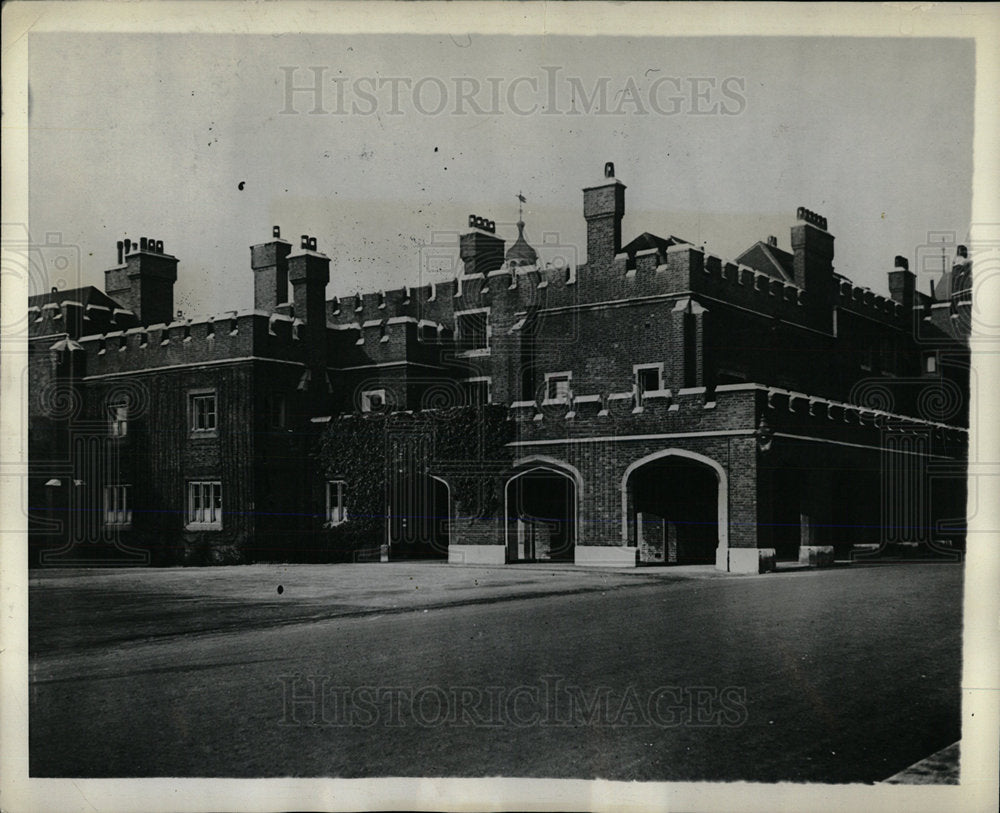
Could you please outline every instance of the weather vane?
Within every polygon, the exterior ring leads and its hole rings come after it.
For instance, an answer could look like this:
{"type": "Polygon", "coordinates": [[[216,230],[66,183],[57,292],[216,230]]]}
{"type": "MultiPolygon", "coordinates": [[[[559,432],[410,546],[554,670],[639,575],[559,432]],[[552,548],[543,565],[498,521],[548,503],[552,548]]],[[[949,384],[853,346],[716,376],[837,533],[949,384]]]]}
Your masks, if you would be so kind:
{"type": "Polygon", "coordinates": [[[526,201],[526,199],[520,191],[517,195],[519,202],[519,222],[523,221],[523,205],[526,201]]]}

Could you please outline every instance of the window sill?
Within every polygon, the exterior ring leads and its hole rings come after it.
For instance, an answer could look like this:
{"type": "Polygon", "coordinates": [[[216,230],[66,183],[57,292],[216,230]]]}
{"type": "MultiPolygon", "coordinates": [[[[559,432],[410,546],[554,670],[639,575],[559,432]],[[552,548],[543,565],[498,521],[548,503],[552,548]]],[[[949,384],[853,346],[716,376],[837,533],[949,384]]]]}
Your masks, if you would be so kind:
{"type": "Polygon", "coordinates": [[[109,530],[131,530],[132,526],[131,522],[124,522],[120,523],[116,522],[105,522],[104,527],[109,530]]]}
{"type": "Polygon", "coordinates": [[[478,348],[480,349],[465,350],[456,352],[456,357],[463,358],[491,356],[491,348],[478,348]]]}
{"type": "Polygon", "coordinates": [[[185,525],[185,530],[192,531],[222,531],[222,524],[204,523],[189,523],[185,525]]]}
{"type": "Polygon", "coordinates": [[[323,529],[330,529],[341,526],[347,523],[348,520],[343,520],[339,521],[326,521],[323,525],[323,529]]]}
{"type": "Polygon", "coordinates": [[[218,437],[218,430],[189,430],[189,437],[192,439],[213,439],[218,437]]]}

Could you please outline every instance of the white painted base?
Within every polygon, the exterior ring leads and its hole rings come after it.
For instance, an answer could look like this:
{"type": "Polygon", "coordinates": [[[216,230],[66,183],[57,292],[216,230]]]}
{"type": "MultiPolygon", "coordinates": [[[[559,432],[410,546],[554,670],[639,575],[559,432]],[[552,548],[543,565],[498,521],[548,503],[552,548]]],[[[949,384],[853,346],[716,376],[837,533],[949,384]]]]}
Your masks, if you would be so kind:
{"type": "Polygon", "coordinates": [[[574,552],[575,556],[574,563],[580,566],[603,567],[636,567],[638,563],[638,547],[630,547],[588,545],[576,545],[574,552]]]}
{"type": "Polygon", "coordinates": [[[506,564],[506,547],[502,545],[449,545],[448,560],[449,564],[475,564],[498,565],[506,564]]]}
{"type": "Polygon", "coordinates": [[[834,550],[833,546],[821,545],[800,545],[799,552],[799,564],[821,567],[830,566],[834,563],[834,550]]]}
{"type": "Polygon", "coordinates": [[[720,544],[716,549],[716,561],[715,565],[717,570],[728,571],[729,564],[728,559],[729,548],[720,544]]]}
{"type": "Polygon", "coordinates": [[[753,574],[773,571],[775,567],[775,548],[728,548],[728,572],[742,574],[753,574]]]}

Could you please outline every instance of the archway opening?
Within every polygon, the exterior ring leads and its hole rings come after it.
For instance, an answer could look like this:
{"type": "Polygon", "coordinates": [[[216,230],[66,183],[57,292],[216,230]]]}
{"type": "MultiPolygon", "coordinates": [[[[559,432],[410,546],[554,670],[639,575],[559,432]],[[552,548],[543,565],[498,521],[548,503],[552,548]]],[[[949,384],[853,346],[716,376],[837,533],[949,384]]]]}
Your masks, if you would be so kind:
{"type": "Polygon", "coordinates": [[[720,539],[719,492],[718,474],[709,466],[688,458],[670,455],[652,460],[630,472],[626,485],[629,529],[629,542],[639,547],[639,562],[647,564],[714,564],[720,539]]]}
{"type": "Polygon", "coordinates": [[[447,558],[450,533],[450,496],[448,486],[444,481],[428,475],[414,475],[400,478],[394,482],[389,495],[388,528],[389,553],[390,559],[438,559],[447,558]]]}
{"type": "Polygon", "coordinates": [[[508,559],[512,561],[573,561],[576,540],[577,504],[576,483],[568,473],[546,468],[536,468],[516,475],[509,480],[506,487],[508,559]]]}

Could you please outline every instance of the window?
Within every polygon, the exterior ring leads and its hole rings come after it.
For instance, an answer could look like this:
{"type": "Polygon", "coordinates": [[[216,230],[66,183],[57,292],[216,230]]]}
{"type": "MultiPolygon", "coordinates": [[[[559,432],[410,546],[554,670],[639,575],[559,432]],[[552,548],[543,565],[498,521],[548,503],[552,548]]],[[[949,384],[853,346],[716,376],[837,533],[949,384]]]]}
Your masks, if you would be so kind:
{"type": "Polygon", "coordinates": [[[336,480],[326,482],[326,523],[331,526],[340,524],[347,521],[347,485],[345,481],[336,480]]]}
{"type": "Polygon", "coordinates": [[[279,393],[273,393],[269,395],[267,404],[268,426],[272,428],[280,429],[286,427],[286,399],[284,395],[279,393]]]}
{"type": "Polygon", "coordinates": [[[934,352],[925,354],[924,359],[924,370],[926,373],[933,374],[937,372],[937,356],[934,352]]]}
{"type": "Polygon", "coordinates": [[[465,397],[465,404],[472,406],[485,405],[490,403],[490,391],[491,379],[487,377],[478,377],[465,380],[462,384],[465,397]]]}
{"type": "Polygon", "coordinates": [[[361,392],[361,412],[377,412],[383,410],[387,401],[385,389],[378,389],[361,392]]]}
{"type": "Polygon", "coordinates": [[[456,313],[456,324],[457,346],[460,351],[471,352],[488,350],[488,309],[456,313]]]}
{"type": "Polygon", "coordinates": [[[128,426],[128,408],[126,404],[113,404],[109,406],[109,433],[111,437],[121,438],[127,436],[128,426]]]}
{"type": "Polygon", "coordinates": [[[212,392],[190,394],[189,406],[189,423],[191,432],[214,432],[217,427],[216,394],[212,392]]]}
{"type": "Polygon", "coordinates": [[[873,357],[874,355],[872,346],[866,346],[861,352],[861,358],[860,365],[862,370],[871,371],[873,367],[873,357]]]}
{"type": "Polygon", "coordinates": [[[694,314],[687,312],[683,314],[683,375],[684,387],[688,388],[697,386],[699,345],[697,324],[694,314]]]}
{"type": "Polygon", "coordinates": [[[106,525],[127,526],[131,524],[132,515],[129,498],[131,485],[109,485],[104,487],[104,519],[106,525]]]}
{"type": "Polygon", "coordinates": [[[545,374],[545,400],[565,400],[570,390],[572,376],[571,372],[559,372],[545,374]]]}
{"type": "Polygon", "coordinates": [[[634,370],[635,382],[640,395],[649,392],[658,391],[662,389],[662,363],[657,364],[635,365],[634,370]]]}
{"type": "Polygon", "coordinates": [[[188,481],[187,495],[186,526],[189,529],[222,529],[222,508],[221,481],[188,481]]]}

